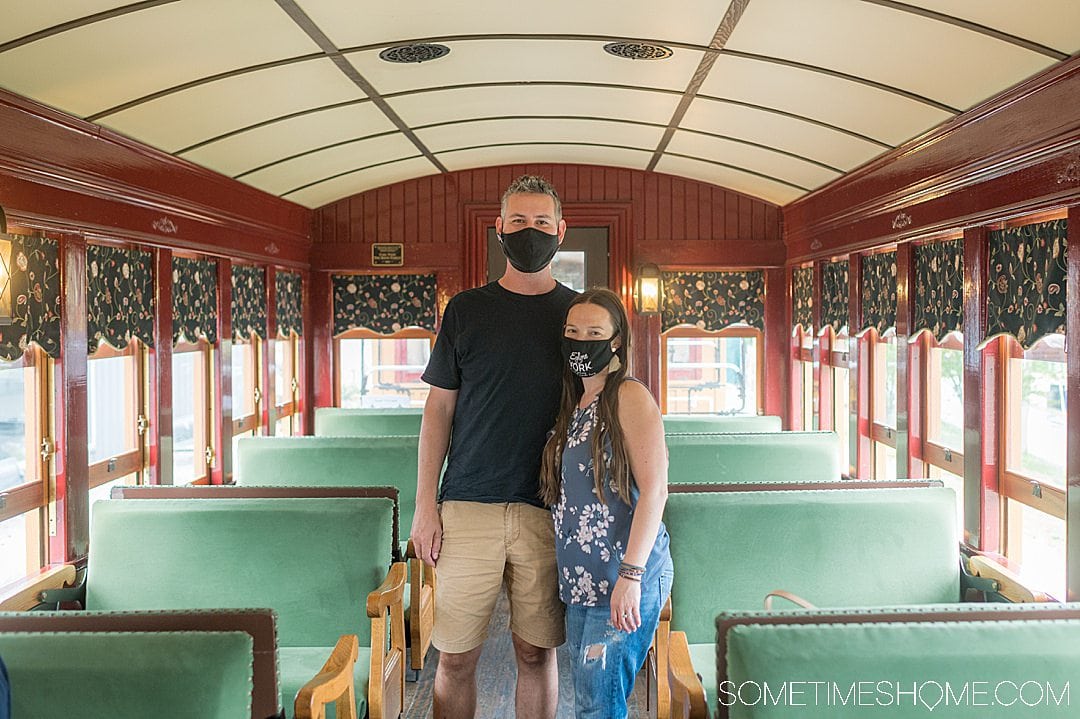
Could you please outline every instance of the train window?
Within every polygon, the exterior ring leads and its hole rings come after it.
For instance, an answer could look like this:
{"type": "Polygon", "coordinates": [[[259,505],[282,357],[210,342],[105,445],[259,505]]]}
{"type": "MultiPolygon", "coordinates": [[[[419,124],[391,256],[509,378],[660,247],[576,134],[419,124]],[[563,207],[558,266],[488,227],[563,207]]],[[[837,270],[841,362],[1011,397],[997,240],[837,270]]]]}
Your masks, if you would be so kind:
{"type": "Polygon", "coordinates": [[[173,480],[175,484],[185,484],[191,482],[206,482],[208,475],[208,451],[213,452],[213,435],[211,419],[212,399],[212,349],[204,339],[196,343],[178,343],[174,349],[172,386],[174,447],[173,452],[173,480]]]}
{"type": "Polygon", "coordinates": [[[926,425],[922,451],[928,478],[940,480],[956,494],[959,527],[963,527],[963,475],[964,471],[963,440],[964,407],[963,398],[963,335],[953,331],[939,342],[927,333],[926,373],[921,389],[926,425]]]}
{"type": "Polygon", "coordinates": [[[43,478],[49,470],[40,451],[44,439],[52,440],[51,385],[49,379],[54,364],[35,346],[14,361],[0,361],[0,492],[5,496],[0,506],[0,585],[19,579],[41,568],[47,559],[43,529],[43,509],[46,496],[43,478]]]}
{"type": "Polygon", "coordinates": [[[832,338],[830,356],[824,358],[831,366],[822,370],[831,372],[832,376],[833,408],[832,426],[838,437],[840,465],[848,475],[854,475],[849,456],[850,439],[850,394],[848,360],[848,339],[846,332],[832,338]]]}
{"type": "Polygon", "coordinates": [[[709,332],[686,327],[673,328],[662,335],[662,373],[663,405],[665,413],[706,413],[736,415],[753,415],[761,412],[761,402],[758,379],[761,374],[762,332],[742,324],[716,332],[709,332]]]}
{"type": "Polygon", "coordinates": [[[144,405],[145,391],[145,352],[141,343],[133,340],[125,350],[117,350],[103,343],[89,358],[87,368],[87,433],[89,469],[89,486],[93,488],[122,479],[124,484],[138,484],[144,465],[143,436],[145,431],[148,413],[144,405]]]}
{"type": "Polygon", "coordinates": [[[794,327],[791,340],[792,354],[791,396],[793,400],[792,411],[793,421],[793,429],[809,430],[814,428],[815,415],[814,408],[813,347],[813,335],[799,326],[794,327]]]}
{"type": "Polygon", "coordinates": [[[337,362],[337,406],[348,408],[386,407],[422,407],[427,399],[428,387],[420,378],[427,365],[435,335],[427,330],[412,327],[389,336],[376,334],[368,330],[355,329],[343,334],[335,340],[337,362]]]}
{"type": "Polygon", "coordinates": [[[1004,382],[1005,405],[1002,444],[1004,459],[1002,494],[1007,497],[1004,550],[1009,559],[1019,565],[1020,575],[1035,589],[1062,596],[1065,582],[1065,505],[1067,428],[1066,424],[1067,376],[1063,335],[1048,335],[1026,351],[1011,337],[1002,339],[1007,360],[1004,382]]]}
{"type": "Polygon", "coordinates": [[[252,336],[249,340],[233,341],[231,353],[232,383],[232,439],[233,457],[237,457],[237,445],[240,437],[253,436],[259,433],[262,400],[261,343],[257,337],[252,336]]]}
{"type": "Polygon", "coordinates": [[[278,436],[287,436],[298,433],[299,428],[297,410],[299,382],[297,371],[298,364],[299,340],[294,334],[287,339],[278,339],[274,341],[275,403],[275,427],[274,434],[278,436]]]}
{"type": "Polygon", "coordinates": [[[871,350],[871,372],[870,376],[871,396],[871,416],[873,420],[871,431],[874,479],[891,480],[896,478],[896,410],[897,388],[896,375],[897,347],[894,329],[889,329],[884,336],[879,336],[872,329],[869,339],[871,350]]]}

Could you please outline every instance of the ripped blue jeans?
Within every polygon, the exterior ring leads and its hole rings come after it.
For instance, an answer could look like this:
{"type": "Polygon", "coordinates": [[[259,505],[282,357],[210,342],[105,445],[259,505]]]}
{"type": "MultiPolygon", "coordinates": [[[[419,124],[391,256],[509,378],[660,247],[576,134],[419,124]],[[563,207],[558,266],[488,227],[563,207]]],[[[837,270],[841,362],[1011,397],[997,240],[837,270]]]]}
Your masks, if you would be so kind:
{"type": "Polygon", "coordinates": [[[624,719],[628,713],[627,702],[633,690],[636,675],[644,663],[658,625],[660,612],[670,593],[673,575],[670,565],[642,587],[640,609],[641,625],[633,634],[615,629],[610,622],[610,607],[566,606],[566,634],[575,694],[575,716],[579,719],[624,719]]]}

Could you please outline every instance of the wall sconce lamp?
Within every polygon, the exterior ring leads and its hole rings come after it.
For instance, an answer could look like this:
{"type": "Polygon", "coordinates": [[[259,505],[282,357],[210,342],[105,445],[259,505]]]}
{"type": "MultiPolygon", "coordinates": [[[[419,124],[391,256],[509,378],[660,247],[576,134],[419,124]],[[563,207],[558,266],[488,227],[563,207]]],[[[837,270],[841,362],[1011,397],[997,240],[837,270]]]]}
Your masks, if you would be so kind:
{"type": "Polygon", "coordinates": [[[636,310],[639,315],[655,315],[661,312],[662,283],[660,269],[654,264],[646,264],[639,267],[636,283],[636,310]]]}
{"type": "Polygon", "coordinates": [[[6,235],[6,217],[1,207],[0,209],[0,235],[0,326],[11,325],[13,320],[12,285],[11,281],[12,255],[12,243],[6,235]]]}

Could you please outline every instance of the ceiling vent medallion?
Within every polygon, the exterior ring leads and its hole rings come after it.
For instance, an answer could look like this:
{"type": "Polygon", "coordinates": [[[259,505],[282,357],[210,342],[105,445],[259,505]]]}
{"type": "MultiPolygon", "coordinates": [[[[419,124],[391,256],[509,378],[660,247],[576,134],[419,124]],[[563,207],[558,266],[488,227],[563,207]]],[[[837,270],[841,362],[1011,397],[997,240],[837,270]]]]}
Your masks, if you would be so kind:
{"type": "Polygon", "coordinates": [[[379,57],[386,62],[399,63],[420,63],[441,58],[445,56],[450,52],[450,48],[444,45],[429,43],[416,43],[391,47],[380,52],[379,57]]]}
{"type": "Polygon", "coordinates": [[[625,59],[640,60],[664,60],[674,55],[671,49],[663,46],[645,42],[633,42],[624,41],[605,44],[603,49],[608,53],[625,59]]]}

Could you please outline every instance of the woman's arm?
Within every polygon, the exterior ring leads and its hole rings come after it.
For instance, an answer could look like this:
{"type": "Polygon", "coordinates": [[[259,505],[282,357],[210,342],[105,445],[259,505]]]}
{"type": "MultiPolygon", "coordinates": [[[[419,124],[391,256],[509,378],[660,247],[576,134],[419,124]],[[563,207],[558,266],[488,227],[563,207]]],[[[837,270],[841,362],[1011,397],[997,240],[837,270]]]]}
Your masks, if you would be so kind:
{"type": "MultiPolygon", "coordinates": [[[[623,561],[638,566],[645,566],[656,538],[667,497],[667,480],[668,460],[662,420],[658,407],[646,386],[634,381],[627,381],[620,387],[619,406],[619,417],[631,471],[640,492],[623,561]]],[[[619,578],[612,594],[612,625],[627,631],[634,631],[640,624],[640,582],[619,578]]]]}

